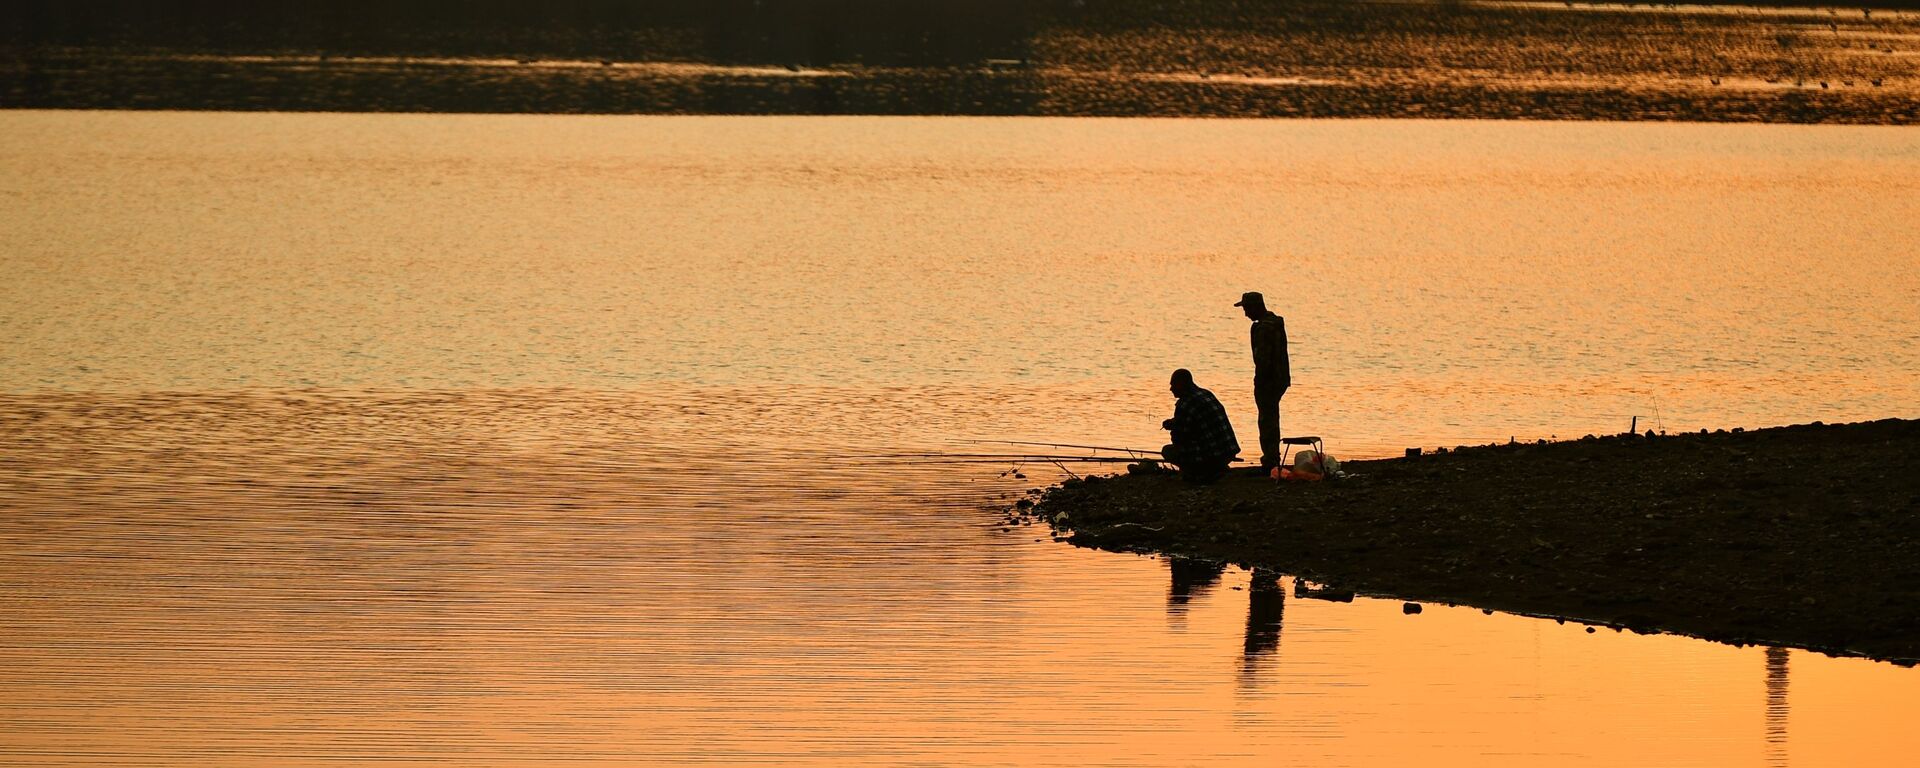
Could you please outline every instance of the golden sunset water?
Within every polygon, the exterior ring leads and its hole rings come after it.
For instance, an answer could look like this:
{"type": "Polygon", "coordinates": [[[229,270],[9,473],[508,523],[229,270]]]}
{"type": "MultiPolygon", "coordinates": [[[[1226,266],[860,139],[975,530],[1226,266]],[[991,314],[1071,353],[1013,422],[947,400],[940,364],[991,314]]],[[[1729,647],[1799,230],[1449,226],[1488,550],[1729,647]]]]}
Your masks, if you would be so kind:
{"type": "Polygon", "coordinates": [[[1000,514],[1012,498],[1059,475],[1054,467],[901,464],[859,458],[911,450],[980,450],[979,438],[1157,446],[1168,370],[1184,366],[1221,396],[1248,446],[1252,409],[1239,292],[1260,289],[1289,321],[1296,383],[1283,404],[1286,432],[1320,434],[1337,457],[1390,455],[1404,448],[1648,429],[1679,430],[1920,415],[1920,136],[1901,128],[1574,123],[887,118],[740,118],[0,112],[0,676],[0,761],[39,765],[559,764],[1900,765],[1919,748],[1915,669],[1786,649],[1743,648],[1435,605],[1407,616],[1398,601],[1324,602],[1252,592],[1239,569],[1210,582],[1175,581],[1165,560],[1074,549],[1000,514]]]}

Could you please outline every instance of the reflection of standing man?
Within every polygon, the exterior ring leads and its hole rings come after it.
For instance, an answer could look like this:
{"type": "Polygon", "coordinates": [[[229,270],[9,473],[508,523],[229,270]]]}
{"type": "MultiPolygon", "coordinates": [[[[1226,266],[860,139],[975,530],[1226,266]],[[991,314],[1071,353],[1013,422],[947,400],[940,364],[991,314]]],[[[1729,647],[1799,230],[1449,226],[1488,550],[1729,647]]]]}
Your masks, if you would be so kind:
{"type": "Polygon", "coordinates": [[[1261,292],[1246,292],[1235,306],[1243,307],[1246,317],[1253,321],[1251,328],[1251,342],[1254,365],[1254,397],[1256,405],[1262,468],[1271,469],[1279,463],[1281,433],[1279,419],[1279,403],[1291,383],[1287,338],[1283,318],[1268,310],[1261,292]]]}
{"type": "Polygon", "coordinates": [[[1257,568],[1251,571],[1248,589],[1249,603],[1240,676],[1242,688],[1250,688],[1257,684],[1258,671],[1264,660],[1278,656],[1286,596],[1280,587],[1278,574],[1272,571],[1257,568]]]}

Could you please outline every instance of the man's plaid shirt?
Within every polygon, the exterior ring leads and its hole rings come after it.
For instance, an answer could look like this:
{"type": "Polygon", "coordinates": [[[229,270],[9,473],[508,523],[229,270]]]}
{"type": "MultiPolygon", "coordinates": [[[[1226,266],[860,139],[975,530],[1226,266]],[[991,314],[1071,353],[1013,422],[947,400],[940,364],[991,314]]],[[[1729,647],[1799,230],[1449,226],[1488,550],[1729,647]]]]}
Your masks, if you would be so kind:
{"type": "Polygon", "coordinates": [[[1231,459],[1239,454],[1240,448],[1225,409],[1210,391],[1196,386],[1193,391],[1177,400],[1171,433],[1173,444],[1201,456],[1231,459]]]}

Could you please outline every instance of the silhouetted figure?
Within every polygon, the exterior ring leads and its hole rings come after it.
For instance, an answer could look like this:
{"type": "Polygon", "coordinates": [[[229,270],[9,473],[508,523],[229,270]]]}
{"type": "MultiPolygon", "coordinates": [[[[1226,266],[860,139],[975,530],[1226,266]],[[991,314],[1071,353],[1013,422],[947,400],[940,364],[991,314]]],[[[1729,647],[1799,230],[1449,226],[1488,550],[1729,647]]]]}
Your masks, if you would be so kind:
{"type": "Polygon", "coordinates": [[[1189,370],[1179,369],[1172,374],[1169,389],[1178,399],[1173,417],[1164,421],[1162,427],[1171,432],[1171,442],[1162,449],[1163,459],[1181,470],[1182,478],[1191,482],[1209,482],[1219,477],[1239,454],[1240,449],[1225,409],[1210,391],[1196,386],[1189,370]]]}
{"type": "Polygon", "coordinates": [[[1285,605],[1286,595],[1280,587],[1278,573],[1256,568],[1250,576],[1248,614],[1246,623],[1241,675],[1246,679],[1255,672],[1261,660],[1277,653],[1285,605]]]}
{"type": "Polygon", "coordinates": [[[1254,397],[1256,405],[1262,468],[1267,471],[1278,465],[1280,458],[1280,401],[1291,383],[1287,336],[1283,318],[1268,310],[1261,292],[1246,292],[1235,306],[1242,307],[1245,314],[1252,322],[1250,333],[1254,370],[1254,397]]]}

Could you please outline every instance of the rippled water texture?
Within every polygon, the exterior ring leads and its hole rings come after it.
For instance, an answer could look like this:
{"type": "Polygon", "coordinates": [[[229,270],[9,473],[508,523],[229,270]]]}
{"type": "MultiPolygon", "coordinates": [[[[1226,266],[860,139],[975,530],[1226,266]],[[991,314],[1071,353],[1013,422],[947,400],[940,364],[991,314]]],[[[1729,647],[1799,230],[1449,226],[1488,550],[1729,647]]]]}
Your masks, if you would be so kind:
{"type": "Polygon", "coordinates": [[[1286,400],[1289,432],[1318,431],[1337,455],[1385,455],[1406,447],[1653,427],[1677,429],[1918,415],[1920,137],[1901,129],[1575,124],[149,114],[0,112],[0,116],[0,761],[33,764],[634,764],[1900,765],[1919,749],[1916,670],[1782,649],[1740,648],[1439,606],[1405,616],[1396,600],[1329,603],[1251,587],[1251,575],[1070,548],[1002,518],[1007,502],[1054,475],[1038,467],[905,465],[848,459],[905,449],[981,449],[973,437],[1153,444],[1169,368],[1190,366],[1250,429],[1240,290],[1265,289],[1289,320],[1298,382],[1286,400]]]}

